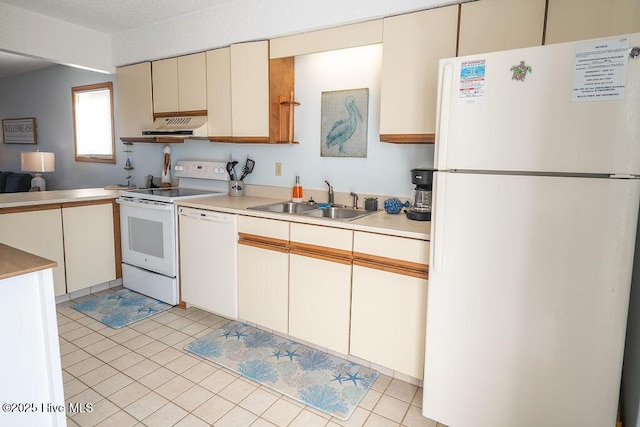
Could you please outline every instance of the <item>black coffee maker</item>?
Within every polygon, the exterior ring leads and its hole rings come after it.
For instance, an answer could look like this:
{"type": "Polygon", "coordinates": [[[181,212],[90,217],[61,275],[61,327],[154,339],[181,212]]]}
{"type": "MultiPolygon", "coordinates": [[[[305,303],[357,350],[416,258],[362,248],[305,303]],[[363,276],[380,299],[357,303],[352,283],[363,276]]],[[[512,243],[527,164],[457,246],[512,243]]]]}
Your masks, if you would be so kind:
{"type": "Polygon", "coordinates": [[[416,185],[413,191],[409,209],[405,211],[408,219],[422,221],[431,221],[432,195],[433,169],[423,168],[411,169],[411,182],[416,185]]]}

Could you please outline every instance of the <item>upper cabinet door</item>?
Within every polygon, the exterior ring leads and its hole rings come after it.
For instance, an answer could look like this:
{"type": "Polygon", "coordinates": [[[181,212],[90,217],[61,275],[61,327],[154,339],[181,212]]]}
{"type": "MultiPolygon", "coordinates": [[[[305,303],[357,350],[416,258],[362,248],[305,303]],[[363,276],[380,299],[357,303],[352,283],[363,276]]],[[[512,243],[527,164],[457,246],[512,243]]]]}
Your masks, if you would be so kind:
{"type": "Polygon", "coordinates": [[[152,62],[153,99],[154,113],[179,112],[199,110],[207,110],[206,77],[206,64],[205,53],[200,53],[156,61],[152,62]]]}
{"type": "Polygon", "coordinates": [[[264,40],[259,42],[244,43],[231,45],[231,82],[232,104],[232,127],[234,136],[247,137],[269,137],[269,42],[264,40]]]}
{"type": "Polygon", "coordinates": [[[206,58],[205,53],[200,53],[178,57],[178,87],[179,111],[184,111],[207,110],[207,99],[206,58]]]}
{"type": "Polygon", "coordinates": [[[208,136],[215,136],[232,137],[231,109],[231,65],[230,48],[228,47],[206,52],[207,88],[208,130],[208,136]]]}
{"type": "Polygon", "coordinates": [[[546,31],[545,44],[558,43],[640,32],[640,2],[636,0],[549,0],[546,31]]]}
{"type": "Polygon", "coordinates": [[[178,97],[178,63],[177,58],[169,58],[164,60],[154,61],[152,65],[153,101],[154,113],[174,112],[179,110],[178,97]]]}
{"type": "Polygon", "coordinates": [[[442,58],[452,57],[456,54],[458,6],[451,6],[384,19],[382,71],[381,85],[380,140],[391,142],[413,142],[418,143],[433,142],[435,133],[438,61],[442,58]]]}
{"type": "Polygon", "coordinates": [[[458,56],[467,55],[541,45],[543,40],[546,0],[480,0],[480,1],[461,4],[460,27],[458,47],[458,56]]]}
{"type": "Polygon", "coordinates": [[[149,128],[153,121],[152,89],[151,78],[151,62],[142,63],[123,67],[119,67],[116,71],[118,100],[118,114],[119,136],[124,137],[140,136],[143,129],[149,128]]]}

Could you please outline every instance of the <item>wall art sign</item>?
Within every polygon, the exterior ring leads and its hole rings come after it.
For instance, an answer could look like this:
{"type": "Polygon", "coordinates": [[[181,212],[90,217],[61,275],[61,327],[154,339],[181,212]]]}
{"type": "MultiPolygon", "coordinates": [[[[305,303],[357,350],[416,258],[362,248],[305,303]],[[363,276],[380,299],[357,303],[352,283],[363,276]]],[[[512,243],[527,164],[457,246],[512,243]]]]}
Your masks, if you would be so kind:
{"type": "Polygon", "coordinates": [[[2,119],[3,142],[7,144],[37,144],[37,133],[36,118],[23,118],[21,119],[2,119]]]}
{"type": "Polygon", "coordinates": [[[322,92],[321,99],[321,157],[367,157],[368,108],[369,88],[322,92]]]}

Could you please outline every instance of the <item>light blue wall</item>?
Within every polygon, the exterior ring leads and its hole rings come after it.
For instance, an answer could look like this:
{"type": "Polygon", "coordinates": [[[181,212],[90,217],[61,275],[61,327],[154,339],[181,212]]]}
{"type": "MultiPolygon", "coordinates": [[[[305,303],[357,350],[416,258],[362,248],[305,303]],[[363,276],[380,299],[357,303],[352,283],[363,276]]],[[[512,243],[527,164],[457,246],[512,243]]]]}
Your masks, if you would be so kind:
{"type": "MultiPolygon", "coordinates": [[[[325,189],[324,179],[330,180],[336,191],[355,191],[360,193],[393,195],[409,197],[412,189],[409,170],[415,167],[431,166],[433,161],[433,146],[428,146],[380,143],[379,138],[380,72],[382,48],[380,44],[366,47],[296,57],[296,100],[302,104],[296,108],[295,139],[301,143],[296,145],[228,144],[189,139],[185,144],[172,144],[172,160],[214,160],[227,161],[230,156],[242,163],[248,155],[257,162],[254,172],[246,181],[250,184],[290,187],[293,183],[295,175],[300,175],[303,187],[311,189],[325,189]],[[369,88],[369,117],[367,158],[324,158],[320,156],[320,99],[322,91],[369,88]],[[283,176],[275,177],[275,162],[283,162],[283,176]]],[[[39,133],[38,149],[56,152],[56,172],[44,175],[50,189],[87,188],[125,182],[123,145],[117,141],[117,165],[75,162],[73,158],[73,143],[70,87],[115,79],[111,76],[59,66],[54,67],[0,80],[0,118],[37,117],[39,133]]],[[[132,148],[133,184],[142,185],[147,174],[160,175],[163,162],[162,144],[134,144],[132,148]]],[[[16,146],[3,144],[0,148],[0,170],[19,170],[19,151],[35,148],[27,145],[16,146]]]]}

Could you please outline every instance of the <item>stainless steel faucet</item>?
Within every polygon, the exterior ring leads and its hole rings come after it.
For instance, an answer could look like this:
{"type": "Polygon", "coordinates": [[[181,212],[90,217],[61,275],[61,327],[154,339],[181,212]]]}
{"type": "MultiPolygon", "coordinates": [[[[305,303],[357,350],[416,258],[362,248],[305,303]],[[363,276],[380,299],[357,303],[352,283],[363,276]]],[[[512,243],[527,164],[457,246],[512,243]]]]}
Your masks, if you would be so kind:
{"type": "Polygon", "coordinates": [[[328,202],[329,204],[333,204],[334,202],[334,193],[333,188],[330,183],[326,180],[324,181],[328,186],[328,202]]]}
{"type": "Polygon", "coordinates": [[[357,209],[358,201],[358,196],[355,192],[351,192],[350,194],[353,198],[353,203],[352,207],[355,209],[357,209]]]}

